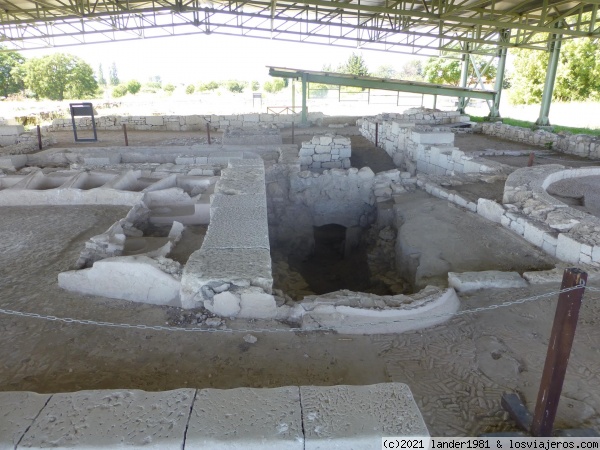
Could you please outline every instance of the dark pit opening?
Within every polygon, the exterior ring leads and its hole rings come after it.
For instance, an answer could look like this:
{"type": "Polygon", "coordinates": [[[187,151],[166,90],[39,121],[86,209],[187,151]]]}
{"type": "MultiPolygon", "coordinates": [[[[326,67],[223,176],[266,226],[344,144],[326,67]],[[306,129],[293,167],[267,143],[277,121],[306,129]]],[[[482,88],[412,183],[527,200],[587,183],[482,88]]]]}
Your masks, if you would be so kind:
{"type": "MultiPolygon", "coordinates": [[[[314,294],[320,295],[341,290],[371,293],[379,295],[392,295],[396,293],[390,287],[389,279],[387,284],[383,275],[391,276],[389,270],[393,270],[393,258],[390,262],[390,267],[380,273],[373,273],[372,267],[369,263],[374,248],[373,235],[377,237],[377,231],[373,234],[370,230],[357,227],[348,228],[337,224],[328,224],[313,227],[314,247],[308,254],[299,252],[286,252],[280,247],[272,245],[272,256],[275,267],[274,274],[275,289],[280,289],[295,300],[301,300],[304,296],[314,294]]],[[[395,273],[392,277],[392,283],[397,282],[395,273]]]]}

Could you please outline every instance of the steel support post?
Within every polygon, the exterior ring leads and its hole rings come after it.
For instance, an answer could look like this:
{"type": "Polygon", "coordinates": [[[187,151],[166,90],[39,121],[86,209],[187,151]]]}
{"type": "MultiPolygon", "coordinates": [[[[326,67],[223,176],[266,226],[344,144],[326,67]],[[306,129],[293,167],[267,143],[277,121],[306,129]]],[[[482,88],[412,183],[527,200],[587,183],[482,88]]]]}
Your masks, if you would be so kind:
{"type": "MultiPolygon", "coordinates": [[[[504,46],[500,46],[498,52],[498,63],[494,90],[497,91],[496,92],[492,108],[489,115],[489,120],[496,120],[501,118],[499,109],[503,85],[504,82],[505,70],[508,48],[504,46]]],[[[510,38],[510,30],[502,30],[500,34],[500,40],[501,44],[508,43],[510,38]]]]}
{"type": "MultiPolygon", "coordinates": [[[[536,125],[541,126],[550,126],[549,113],[555,82],[560,53],[562,37],[560,34],[552,34],[549,39],[549,53],[550,53],[542,97],[539,117],[536,122],[536,125]]],[[[557,24],[557,28],[562,25],[557,24]]]]}
{"type": "MultiPolygon", "coordinates": [[[[467,42],[465,45],[465,53],[463,53],[462,58],[461,76],[460,87],[466,88],[468,83],[469,61],[470,60],[468,52],[469,48],[469,44],[467,42]]],[[[467,105],[468,99],[465,97],[460,97],[458,101],[458,110],[461,114],[465,114],[465,109],[467,105]]]]}
{"type": "Polygon", "coordinates": [[[304,126],[308,123],[307,102],[308,89],[307,88],[307,74],[303,73],[301,78],[302,84],[302,103],[301,122],[304,126]]]}

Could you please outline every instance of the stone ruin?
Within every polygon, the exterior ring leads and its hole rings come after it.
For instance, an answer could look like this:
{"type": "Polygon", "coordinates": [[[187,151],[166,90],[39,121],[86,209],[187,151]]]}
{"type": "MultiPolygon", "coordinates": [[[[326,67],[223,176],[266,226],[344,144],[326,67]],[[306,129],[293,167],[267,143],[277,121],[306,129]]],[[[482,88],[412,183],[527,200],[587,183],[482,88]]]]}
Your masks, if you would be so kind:
{"type": "Polygon", "coordinates": [[[399,168],[375,174],[369,167],[352,168],[350,138],[330,133],[315,136],[300,147],[283,144],[278,127],[255,125],[265,118],[245,118],[253,127],[227,129],[219,146],[53,149],[33,154],[4,157],[0,162],[9,173],[0,178],[0,205],[123,205],[131,208],[127,215],[101,234],[90,239],[71,270],[59,274],[59,286],[76,292],[189,309],[204,308],[216,316],[249,319],[277,319],[308,328],[323,326],[347,333],[373,333],[396,332],[433,325],[460,307],[454,288],[472,283],[473,275],[451,273],[447,284],[423,285],[396,240],[399,227],[395,215],[394,198],[418,189],[451,202],[510,229],[553,256],[568,262],[600,265],[595,239],[580,231],[581,226],[593,227],[595,221],[572,212],[570,217],[549,214],[541,224],[538,217],[527,216],[526,200],[547,201],[543,188],[556,171],[542,172],[543,181],[531,183],[531,194],[524,195],[521,185],[526,176],[515,172],[506,183],[504,205],[485,199],[471,201],[436,181],[436,177],[506,177],[509,171],[502,164],[486,159],[486,152],[466,153],[455,147],[452,124],[464,118],[456,114],[432,112],[359,119],[357,126],[365,138],[379,143],[399,168]],[[310,256],[322,239],[336,242],[344,257],[362,251],[366,270],[374,276],[382,294],[343,290],[317,295],[281,255],[286,252],[300,259],[310,256]],[[185,228],[207,226],[203,240],[182,263],[170,257],[180,244],[185,228]],[[167,227],[158,238],[149,236],[148,229],[167,227]],[[58,164],[66,169],[42,170],[35,168],[58,164]],[[370,246],[364,255],[365,235],[370,246]]]}

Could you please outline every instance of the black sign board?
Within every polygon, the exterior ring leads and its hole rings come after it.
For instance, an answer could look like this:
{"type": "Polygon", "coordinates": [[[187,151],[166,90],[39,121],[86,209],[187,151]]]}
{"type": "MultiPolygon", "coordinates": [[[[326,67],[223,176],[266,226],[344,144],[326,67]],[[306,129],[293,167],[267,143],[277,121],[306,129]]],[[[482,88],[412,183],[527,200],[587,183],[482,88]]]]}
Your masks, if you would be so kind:
{"type": "Polygon", "coordinates": [[[71,103],[70,108],[75,142],[93,142],[97,141],[97,134],[95,120],[94,115],[94,111],[92,103],[86,102],[81,103],[71,103]],[[75,117],[90,117],[92,125],[94,138],[78,138],[75,117]]]}

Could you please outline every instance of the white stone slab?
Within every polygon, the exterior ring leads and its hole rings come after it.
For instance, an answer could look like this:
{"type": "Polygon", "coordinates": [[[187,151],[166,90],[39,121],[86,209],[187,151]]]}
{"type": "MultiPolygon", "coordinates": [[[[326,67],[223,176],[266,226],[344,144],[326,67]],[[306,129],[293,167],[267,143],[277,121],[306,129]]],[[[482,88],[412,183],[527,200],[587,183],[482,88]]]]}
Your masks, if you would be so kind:
{"type": "Polygon", "coordinates": [[[39,394],[31,392],[2,392],[0,395],[0,450],[14,450],[16,445],[26,431],[31,425],[51,396],[50,394],[39,394]]]}
{"type": "Polygon", "coordinates": [[[306,450],[344,449],[369,450],[380,450],[382,436],[428,437],[429,433],[408,386],[402,383],[387,383],[367,386],[337,386],[327,387],[301,386],[300,389],[306,450]]]}
{"type": "Polygon", "coordinates": [[[501,223],[501,218],[505,211],[503,206],[495,202],[495,201],[483,198],[479,198],[477,204],[477,213],[486,219],[496,223],[501,223]]]}
{"type": "Polygon", "coordinates": [[[150,393],[138,390],[106,391],[86,391],[53,395],[41,415],[27,432],[20,445],[24,447],[81,448],[114,448],[119,447],[153,449],[182,449],[186,426],[195,393],[194,389],[180,389],[172,391],[150,393]]]}
{"type": "Polygon", "coordinates": [[[527,287],[528,283],[516,272],[485,271],[479,272],[465,272],[461,273],[449,272],[448,277],[449,286],[454,288],[459,292],[468,292],[480,289],[497,288],[518,288],[527,287]]]}
{"type": "Polygon", "coordinates": [[[92,268],[80,270],[63,272],[58,274],[58,283],[61,288],[81,293],[159,305],[178,306],[182,305],[179,298],[180,281],[162,270],[161,266],[156,260],[143,255],[138,256],[124,256],[109,258],[95,262],[92,268]]]}
{"type": "Polygon", "coordinates": [[[186,439],[186,448],[204,448],[214,450],[257,450],[304,449],[301,408],[298,387],[282,387],[271,389],[262,389],[242,388],[227,390],[205,389],[198,392],[190,418],[186,439]]]}
{"type": "Polygon", "coordinates": [[[24,167],[28,160],[26,155],[8,155],[0,157],[0,169],[7,169],[13,171],[19,170],[20,168],[24,167]]]}

